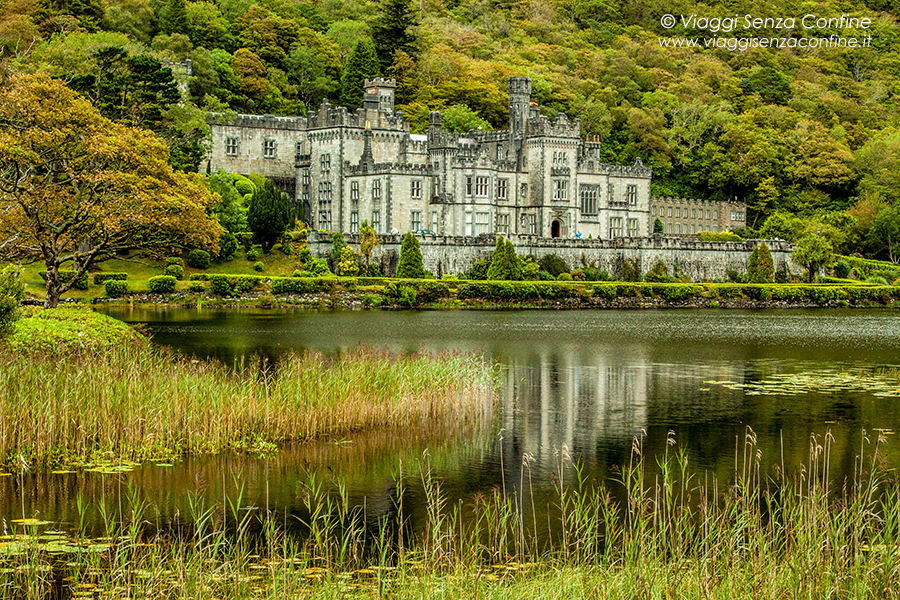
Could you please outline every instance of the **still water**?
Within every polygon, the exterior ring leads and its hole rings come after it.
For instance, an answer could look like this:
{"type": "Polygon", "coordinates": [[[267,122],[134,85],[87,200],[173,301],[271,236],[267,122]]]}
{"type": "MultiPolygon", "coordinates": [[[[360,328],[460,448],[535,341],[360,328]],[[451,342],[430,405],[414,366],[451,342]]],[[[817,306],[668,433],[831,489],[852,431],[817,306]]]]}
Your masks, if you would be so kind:
{"type": "Polygon", "coordinates": [[[149,520],[163,523],[188,517],[188,497],[203,497],[211,504],[238,497],[247,510],[270,510],[290,521],[303,515],[304,485],[313,474],[328,485],[345,484],[351,500],[372,519],[391,514],[401,502],[413,522],[423,516],[421,478],[426,468],[441,483],[450,503],[470,504],[473,498],[496,489],[527,494],[536,513],[553,502],[558,479],[571,480],[573,463],[581,465],[583,475],[614,487],[619,467],[629,462],[634,438],[641,440],[644,455],[654,459],[665,452],[669,438],[685,451],[692,471],[727,483],[742,459],[748,427],[755,433],[763,471],[772,476],[778,466],[797,473],[808,460],[810,442],[834,436],[831,467],[837,484],[852,476],[859,451],[871,452],[880,435],[888,441],[880,449],[889,466],[898,465],[900,446],[892,431],[900,430],[900,353],[900,313],[887,310],[736,311],[732,310],[554,311],[361,311],[162,309],[111,308],[107,313],[126,322],[143,324],[155,342],[203,359],[214,358],[227,364],[254,355],[274,363],[283,352],[310,348],[332,353],[364,344],[397,351],[476,351],[498,365],[500,385],[496,422],[484,434],[464,436],[452,431],[430,439],[411,432],[380,432],[287,447],[268,459],[243,456],[188,457],[169,466],[148,464],[118,477],[94,473],[30,474],[21,489],[11,477],[0,479],[0,517],[35,517],[73,526],[79,519],[75,498],[81,493],[90,521],[101,501],[114,508],[131,489],[150,502],[149,520]],[[399,498],[397,481],[405,482],[399,498]]]}

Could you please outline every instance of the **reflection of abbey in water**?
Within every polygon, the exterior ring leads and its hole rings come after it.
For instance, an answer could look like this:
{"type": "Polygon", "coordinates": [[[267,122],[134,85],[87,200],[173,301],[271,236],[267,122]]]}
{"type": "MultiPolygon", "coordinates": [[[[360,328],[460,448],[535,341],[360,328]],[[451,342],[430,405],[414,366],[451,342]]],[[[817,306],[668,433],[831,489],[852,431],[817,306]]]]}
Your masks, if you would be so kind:
{"type": "Polygon", "coordinates": [[[648,399],[649,377],[647,369],[639,365],[607,364],[598,356],[595,364],[585,365],[582,357],[542,352],[531,364],[520,364],[505,371],[501,388],[503,392],[502,427],[517,436],[520,453],[530,453],[540,462],[553,463],[552,453],[564,447],[583,458],[593,458],[599,443],[627,447],[635,435],[648,426],[648,399]]]}
{"type": "Polygon", "coordinates": [[[213,144],[209,167],[237,173],[258,173],[268,177],[303,207],[308,223],[318,229],[356,233],[363,221],[370,221],[378,232],[431,230],[438,235],[520,234],[547,237],[642,237],[650,234],[650,170],[637,161],[632,167],[601,163],[599,143],[582,139],[580,120],[570,121],[564,113],[550,121],[531,100],[531,80],[525,76],[509,78],[509,130],[458,134],[442,130],[440,113],[430,113],[427,135],[411,134],[401,112],[394,112],[395,81],[378,78],[367,82],[363,108],[353,112],[323,102],[318,111],[310,111],[306,117],[238,116],[223,123],[211,123],[213,144]]]}

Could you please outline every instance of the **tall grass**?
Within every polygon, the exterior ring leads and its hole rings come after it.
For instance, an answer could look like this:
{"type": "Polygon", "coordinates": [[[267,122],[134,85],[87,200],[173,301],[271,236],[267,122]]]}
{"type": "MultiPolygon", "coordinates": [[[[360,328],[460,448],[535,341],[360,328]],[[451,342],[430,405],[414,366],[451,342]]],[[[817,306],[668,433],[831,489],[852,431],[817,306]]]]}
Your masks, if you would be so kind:
{"type": "Polygon", "coordinates": [[[378,427],[417,428],[459,428],[486,422],[495,401],[492,371],[478,356],[454,354],[393,356],[386,351],[355,349],[333,358],[314,352],[286,355],[277,366],[262,370],[251,360],[231,370],[220,364],[177,358],[153,347],[125,346],[106,352],[64,356],[41,356],[0,352],[0,460],[10,464],[20,456],[31,464],[108,459],[134,459],[189,452],[216,452],[230,448],[265,449],[275,443],[378,427]]]}
{"type": "MultiPolygon", "coordinates": [[[[346,490],[310,475],[303,494],[305,536],[299,540],[286,535],[288,515],[260,514],[261,534],[251,535],[252,518],[239,510],[241,498],[224,498],[220,507],[192,503],[190,522],[144,541],[139,530],[148,508],[137,499],[127,499],[125,513],[109,511],[111,547],[53,568],[67,575],[62,592],[77,590],[80,583],[124,597],[338,598],[342,597],[451,598],[900,598],[900,491],[880,464],[878,449],[882,439],[861,448],[854,479],[839,487],[829,478],[830,436],[811,439],[809,461],[796,477],[764,477],[752,430],[737,454],[734,480],[725,484],[690,471],[687,457],[673,446],[655,461],[658,474],[652,476],[639,439],[635,442],[633,457],[613,489],[587,481],[578,471],[571,483],[558,482],[555,517],[545,523],[529,523],[518,491],[507,495],[500,489],[474,502],[474,515],[463,522],[461,506],[449,505],[438,481],[424,464],[420,475],[427,503],[427,524],[421,532],[408,532],[402,507],[403,489],[398,489],[396,518],[379,520],[375,532],[367,528],[366,507],[350,505],[346,490]],[[625,492],[622,501],[615,500],[612,491],[625,492]]],[[[52,559],[36,550],[5,562],[0,569],[0,597],[46,597],[53,589],[48,573],[52,559]]],[[[560,474],[571,472],[564,453],[560,453],[560,474]]]]}

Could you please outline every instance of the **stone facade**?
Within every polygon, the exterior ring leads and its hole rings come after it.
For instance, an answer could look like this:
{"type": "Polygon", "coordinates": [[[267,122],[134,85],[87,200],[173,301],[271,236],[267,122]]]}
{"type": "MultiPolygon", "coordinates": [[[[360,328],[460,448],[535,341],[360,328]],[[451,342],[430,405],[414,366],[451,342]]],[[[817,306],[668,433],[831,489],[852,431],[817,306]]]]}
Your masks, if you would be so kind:
{"type": "Polygon", "coordinates": [[[692,235],[702,231],[723,232],[739,227],[746,227],[746,206],[745,202],[729,201],[714,201],[660,197],[651,197],[650,202],[650,213],[651,225],[657,218],[663,223],[665,235],[692,235]]]}
{"type": "MultiPolygon", "coordinates": [[[[745,273],[751,252],[759,241],[753,240],[740,243],[704,242],[695,239],[655,235],[641,238],[623,238],[611,240],[583,239],[552,239],[530,235],[511,235],[510,239],[519,255],[532,256],[538,259],[548,254],[555,254],[563,258],[572,269],[592,266],[615,275],[621,274],[622,264],[626,259],[639,265],[642,274],[648,272],[660,259],[666,264],[671,275],[675,269],[695,281],[725,280],[729,270],[745,273]]],[[[437,277],[447,274],[457,275],[469,271],[476,260],[490,258],[496,244],[496,235],[485,235],[473,237],[459,236],[427,236],[419,236],[424,268],[437,277]]],[[[399,235],[381,236],[380,243],[373,253],[372,264],[379,264],[386,275],[394,275],[403,237],[399,235]]],[[[766,240],[772,255],[776,272],[787,270],[796,274],[802,270],[789,257],[794,246],[779,240],[766,240]]],[[[311,232],[308,245],[315,256],[325,258],[330,253],[332,241],[329,235],[311,232]]],[[[359,251],[359,236],[348,234],[346,242],[359,251]]]]}
{"type": "Polygon", "coordinates": [[[529,235],[538,238],[578,238],[611,239],[649,235],[651,170],[638,162],[628,167],[601,163],[599,143],[582,140],[580,120],[570,121],[564,113],[551,121],[531,101],[531,80],[525,77],[509,78],[509,130],[458,134],[442,130],[440,113],[430,114],[427,135],[411,134],[401,112],[394,112],[394,80],[378,78],[365,82],[364,106],[355,112],[323,102],[318,111],[310,111],[305,117],[241,116],[213,119],[210,169],[248,174],[259,173],[272,179],[301,206],[306,220],[314,229],[356,233],[363,221],[370,221],[379,233],[429,230],[440,236],[459,236],[460,241],[484,234],[529,235]]]}

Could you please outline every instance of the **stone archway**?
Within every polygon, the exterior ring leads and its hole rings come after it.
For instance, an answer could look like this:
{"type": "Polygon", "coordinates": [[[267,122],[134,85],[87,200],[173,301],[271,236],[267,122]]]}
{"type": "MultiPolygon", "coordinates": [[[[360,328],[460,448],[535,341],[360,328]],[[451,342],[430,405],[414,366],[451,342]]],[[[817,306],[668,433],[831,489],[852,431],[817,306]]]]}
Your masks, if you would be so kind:
{"type": "Polygon", "coordinates": [[[562,224],[558,219],[554,219],[551,223],[551,238],[559,238],[561,235],[562,224]]]}

